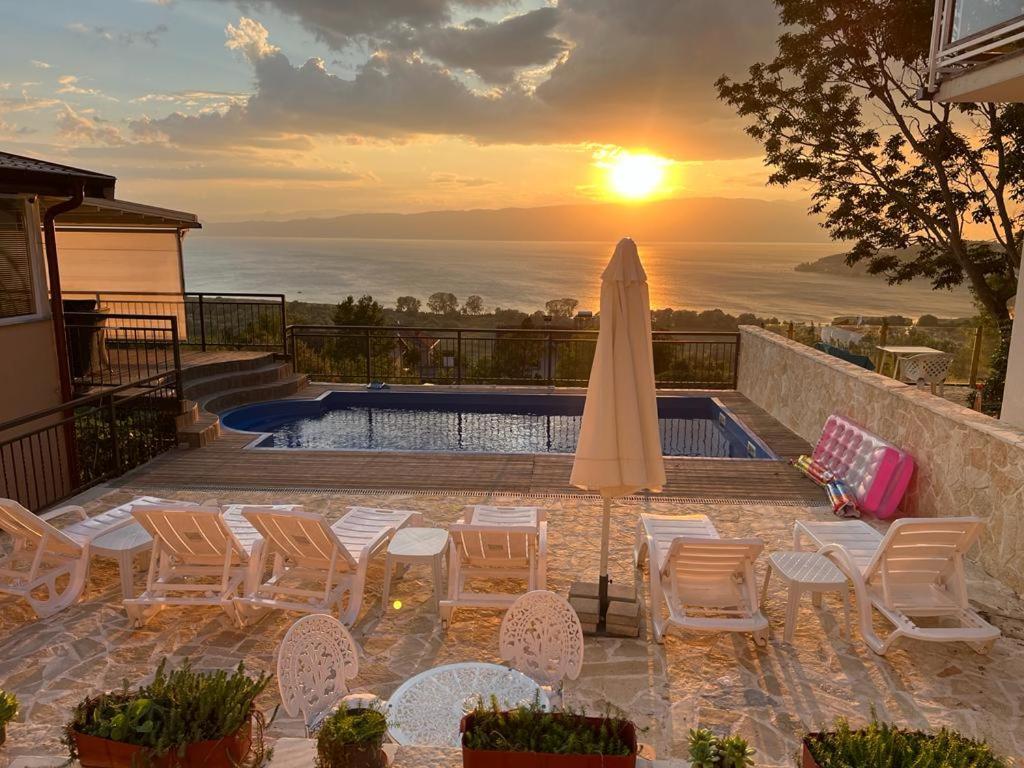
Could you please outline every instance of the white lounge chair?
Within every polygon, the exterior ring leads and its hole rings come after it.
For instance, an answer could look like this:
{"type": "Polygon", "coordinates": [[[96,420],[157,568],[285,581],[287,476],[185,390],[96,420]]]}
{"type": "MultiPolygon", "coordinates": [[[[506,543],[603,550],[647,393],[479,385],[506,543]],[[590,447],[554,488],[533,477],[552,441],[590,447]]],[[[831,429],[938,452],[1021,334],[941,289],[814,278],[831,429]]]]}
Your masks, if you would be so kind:
{"type": "Polygon", "coordinates": [[[529,676],[546,690],[550,702],[556,707],[561,705],[563,680],[567,678],[574,680],[579,676],[583,664],[584,642],[582,627],[574,608],[562,597],[547,590],[536,590],[521,596],[504,615],[499,632],[499,655],[514,668],[529,676]]]}
{"type": "Polygon", "coordinates": [[[477,579],[490,581],[512,579],[526,581],[526,592],[546,589],[547,525],[544,513],[536,508],[508,507],[470,507],[465,519],[450,526],[448,589],[448,598],[440,603],[441,622],[446,628],[456,608],[508,609],[522,593],[484,592],[469,590],[468,583],[477,579]]]}
{"type": "Polygon", "coordinates": [[[698,631],[750,632],[758,646],[767,644],[768,622],[760,610],[753,566],[764,545],[757,538],[721,539],[708,518],[702,515],[674,516],[640,514],[634,553],[636,563],[639,568],[645,555],[649,559],[650,615],[655,641],[661,643],[667,630],[673,626],[698,631]],[[668,619],[663,618],[662,603],[668,609],[668,619]]]}
{"type": "Polygon", "coordinates": [[[87,583],[91,556],[91,543],[108,534],[136,523],[130,512],[132,506],[159,503],[187,505],[187,502],[177,502],[149,497],[141,497],[90,518],[81,506],[74,505],[61,507],[37,516],[14,500],[0,498],[0,530],[11,537],[14,545],[8,555],[0,555],[0,592],[23,597],[41,619],[76,603],[87,583]],[[78,520],[60,530],[48,522],[66,515],[72,515],[78,520]]]}
{"type": "Polygon", "coordinates": [[[142,626],[158,612],[168,605],[217,606],[240,624],[233,602],[246,580],[250,562],[250,552],[257,540],[245,520],[227,519],[220,507],[208,506],[184,508],[151,507],[135,507],[131,514],[153,537],[153,548],[145,591],[138,597],[124,600],[125,609],[135,626],[142,626]]]}
{"type": "Polygon", "coordinates": [[[982,531],[984,521],[975,517],[951,517],[947,518],[901,519],[893,522],[884,536],[863,521],[840,521],[830,522],[798,521],[794,527],[794,547],[799,550],[805,537],[811,540],[820,553],[830,557],[853,583],[857,599],[862,637],[874,652],[883,655],[899,636],[934,642],[965,641],[980,653],[985,653],[1001,633],[973,610],[968,602],[963,562],[965,556],[982,531]],[[896,628],[884,640],[875,633],[872,621],[872,606],[896,628]],[[957,626],[921,627],[913,619],[917,617],[945,617],[956,621],[957,626]]]}
{"type": "Polygon", "coordinates": [[[372,694],[349,694],[349,681],[357,677],[359,669],[358,647],[348,631],[336,618],[324,614],[314,614],[301,618],[290,627],[279,649],[277,667],[277,676],[282,705],[291,717],[303,717],[307,738],[316,732],[324,719],[340,706],[356,706],[365,708],[382,701],[372,694]]]}
{"type": "Polygon", "coordinates": [[[343,623],[351,626],[356,620],[361,607],[368,565],[372,557],[386,548],[387,543],[398,529],[422,519],[418,512],[354,507],[335,523],[329,525],[322,515],[295,509],[290,510],[272,507],[241,506],[236,509],[263,539],[253,550],[253,569],[243,595],[235,600],[240,620],[244,621],[268,609],[290,610],[311,613],[336,612],[343,623]]]}

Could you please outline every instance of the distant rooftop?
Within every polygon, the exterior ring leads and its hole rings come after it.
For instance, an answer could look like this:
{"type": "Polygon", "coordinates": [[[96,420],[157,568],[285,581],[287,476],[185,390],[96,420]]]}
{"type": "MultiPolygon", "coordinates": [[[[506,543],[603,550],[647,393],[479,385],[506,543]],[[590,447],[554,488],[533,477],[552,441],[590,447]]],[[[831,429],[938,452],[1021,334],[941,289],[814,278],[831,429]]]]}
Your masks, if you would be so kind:
{"type": "Polygon", "coordinates": [[[0,151],[0,192],[49,194],[62,195],[69,194],[71,189],[79,184],[85,184],[85,195],[91,197],[113,199],[116,180],[115,176],[0,151]]]}

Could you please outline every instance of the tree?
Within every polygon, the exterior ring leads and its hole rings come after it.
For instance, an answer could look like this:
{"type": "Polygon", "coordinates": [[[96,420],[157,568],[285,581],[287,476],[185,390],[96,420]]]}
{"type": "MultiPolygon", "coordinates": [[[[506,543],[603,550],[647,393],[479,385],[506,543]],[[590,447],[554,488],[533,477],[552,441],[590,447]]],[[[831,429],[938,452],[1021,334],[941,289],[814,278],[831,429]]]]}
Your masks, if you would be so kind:
{"type": "Polygon", "coordinates": [[[415,314],[420,312],[422,306],[421,302],[418,298],[411,296],[399,296],[396,301],[396,311],[408,314],[415,314]]]}
{"type": "Polygon", "coordinates": [[[448,316],[456,314],[458,309],[458,299],[454,294],[445,292],[438,292],[431,294],[427,301],[427,305],[431,312],[448,316]]]}
{"type": "Polygon", "coordinates": [[[545,302],[545,311],[554,318],[572,318],[579,303],[577,299],[573,298],[563,298],[561,299],[555,299],[545,302]]]}
{"type": "Polygon", "coordinates": [[[482,297],[478,295],[470,295],[463,304],[462,310],[465,315],[479,315],[483,313],[484,309],[482,297]]]}
{"type": "Polygon", "coordinates": [[[753,64],[746,82],[736,82],[725,76],[717,80],[718,95],[751,121],[746,131],[764,145],[772,185],[811,184],[814,193],[811,212],[824,216],[824,225],[835,239],[855,241],[846,262],[866,261],[870,273],[886,275],[892,284],[924,277],[938,290],[967,283],[979,303],[997,322],[1005,342],[1011,331],[1006,301],[1015,294],[1024,236],[1019,202],[1024,196],[1024,104],[941,104],[917,99],[916,93],[925,87],[933,0],[774,0],[787,31],[779,37],[777,55],[772,62],[753,64]],[[970,224],[983,226],[987,241],[969,240],[966,229],[970,224]],[[918,246],[905,258],[882,249],[905,249],[918,246]]]}
{"type": "Polygon", "coordinates": [[[381,326],[385,324],[384,307],[374,300],[372,296],[364,295],[357,300],[350,294],[345,300],[337,305],[332,315],[332,320],[335,325],[376,326],[381,326]]]}

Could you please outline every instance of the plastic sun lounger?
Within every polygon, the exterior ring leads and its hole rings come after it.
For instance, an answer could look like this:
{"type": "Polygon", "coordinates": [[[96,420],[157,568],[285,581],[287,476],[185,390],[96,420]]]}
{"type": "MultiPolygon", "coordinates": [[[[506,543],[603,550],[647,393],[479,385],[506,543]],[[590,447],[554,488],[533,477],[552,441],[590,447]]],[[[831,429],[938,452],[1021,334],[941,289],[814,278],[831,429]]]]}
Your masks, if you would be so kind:
{"type": "Polygon", "coordinates": [[[983,530],[984,521],[975,517],[946,518],[903,519],[893,522],[884,536],[862,521],[820,522],[799,520],[794,527],[794,547],[799,550],[805,537],[811,540],[820,553],[831,558],[853,583],[857,597],[861,632],[869,648],[883,656],[894,641],[902,637],[934,642],[965,641],[980,653],[985,653],[1001,633],[973,610],[968,603],[963,558],[983,530]],[[878,610],[895,629],[884,640],[875,633],[872,623],[871,607],[878,610]],[[914,621],[914,617],[944,617],[954,620],[958,626],[921,627],[914,621]]]}
{"type": "Polygon", "coordinates": [[[720,539],[710,520],[705,515],[675,516],[640,514],[634,553],[635,564],[640,567],[645,554],[649,562],[651,624],[656,642],[663,642],[665,633],[673,627],[698,631],[750,632],[757,645],[766,645],[768,635],[768,621],[760,610],[753,565],[763,548],[763,541],[754,538],[720,539]],[[668,610],[667,620],[662,615],[662,603],[668,610]]]}

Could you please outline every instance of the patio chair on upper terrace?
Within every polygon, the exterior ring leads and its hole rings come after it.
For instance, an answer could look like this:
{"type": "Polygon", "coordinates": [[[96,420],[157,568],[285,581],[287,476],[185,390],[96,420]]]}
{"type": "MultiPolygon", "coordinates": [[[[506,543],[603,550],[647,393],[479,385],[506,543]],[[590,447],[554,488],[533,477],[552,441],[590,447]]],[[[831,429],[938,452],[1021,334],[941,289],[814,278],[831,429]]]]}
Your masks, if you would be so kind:
{"type": "Polygon", "coordinates": [[[492,582],[512,579],[526,581],[526,592],[546,589],[547,539],[547,524],[544,511],[533,507],[498,507],[481,505],[468,508],[466,516],[450,526],[448,589],[448,598],[440,603],[442,623],[446,628],[456,608],[506,609],[510,607],[522,593],[471,590],[468,585],[472,581],[484,580],[492,582]]]}
{"type": "Polygon", "coordinates": [[[241,596],[234,601],[241,621],[270,609],[292,610],[308,613],[336,612],[342,623],[351,626],[357,619],[362,603],[368,565],[373,556],[383,551],[396,531],[409,524],[418,524],[421,519],[420,512],[353,507],[335,523],[329,524],[322,515],[297,509],[283,510],[270,507],[249,506],[240,508],[241,514],[261,536],[262,544],[254,553],[252,577],[241,596]]]}
{"type": "Polygon", "coordinates": [[[635,566],[641,568],[645,554],[649,561],[650,601],[650,617],[655,640],[660,644],[671,626],[698,631],[751,632],[757,645],[766,645],[768,636],[768,621],[760,610],[753,565],[763,548],[763,542],[757,538],[721,539],[708,517],[701,515],[680,516],[641,514],[638,523],[634,553],[635,566]],[[669,618],[663,618],[663,603],[669,618]]]}
{"type": "Polygon", "coordinates": [[[896,519],[884,535],[863,521],[820,522],[799,520],[794,527],[794,547],[799,550],[804,537],[808,538],[852,580],[856,592],[862,637],[874,652],[884,655],[893,642],[900,637],[936,642],[966,641],[980,653],[986,653],[1001,631],[987,622],[969,606],[963,564],[965,555],[981,533],[985,522],[975,517],[896,519]],[[883,640],[875,633],[872,621],[872,606],[896,628],[883,640]],[[919,617],[946,618],[954,621],[956,626],[921,626],[913,620],[919,617]]]}
{"type": "Polygon", "coordinates": [[[954,358],[953,354],[943,353],[924,353],[905,358],[899,362],[900,378],[907,383],[916,384],[918,388],[923,388],[928,385],[933,395],[943,396],[945,383],[954,358]]]}

